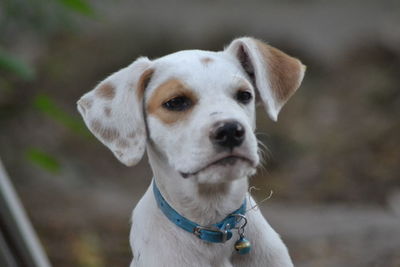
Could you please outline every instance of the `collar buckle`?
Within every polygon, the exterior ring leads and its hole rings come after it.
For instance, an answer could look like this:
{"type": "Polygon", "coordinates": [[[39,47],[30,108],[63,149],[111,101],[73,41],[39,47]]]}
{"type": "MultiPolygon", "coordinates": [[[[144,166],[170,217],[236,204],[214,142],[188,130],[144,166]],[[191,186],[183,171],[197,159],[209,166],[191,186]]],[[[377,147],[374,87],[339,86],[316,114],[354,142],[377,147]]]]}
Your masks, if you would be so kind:
{"type": "Polygon", "coordinates": [[[212,225],[208,226],[199,226],[201,225],[196,226],[193,230],[193,234],[195,235],[199,238],[201,238],[201,230],[215,232],[215,233],[219,233],[222,235],[221,242],[224,243],[228,240],[228,237],[229,223],[226,228],[228,229],[220,229],[217,227],[212,225]]]}

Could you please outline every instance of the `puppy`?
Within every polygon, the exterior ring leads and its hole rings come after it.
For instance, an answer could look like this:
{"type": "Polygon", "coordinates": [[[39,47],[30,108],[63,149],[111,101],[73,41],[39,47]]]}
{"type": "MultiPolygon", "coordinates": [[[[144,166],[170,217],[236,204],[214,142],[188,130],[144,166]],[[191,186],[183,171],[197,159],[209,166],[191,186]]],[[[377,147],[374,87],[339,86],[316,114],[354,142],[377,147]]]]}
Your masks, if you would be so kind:
{"type": "Polygon", "coordinates": [[[197,50],[180,51],[154,60],[142,57],[105,79],[93,90],[85,94],[78,102],[78,108],[88,128],[102,143],[108,147],[121,162],[128,166],[135,165],[142,157],[146,149],[154,176],[149,188],[133,211],[130,241],[134,256],[131,266],[213,266],[217,267],[240,266],[252,266],[285,267],[293,265],[287,249],[276,232],[270,226],[258,209],[251,209],[256,204],[248,192],[248,178],[255,173],[260,161],[255,131],[255,101],[261,102],[270,118],[275,121],[281,108],[299,87],[304,75],[305,67],[300,61],[256,39],[244,37],[232,41],[225,50],[216,52],[197,50]]]}

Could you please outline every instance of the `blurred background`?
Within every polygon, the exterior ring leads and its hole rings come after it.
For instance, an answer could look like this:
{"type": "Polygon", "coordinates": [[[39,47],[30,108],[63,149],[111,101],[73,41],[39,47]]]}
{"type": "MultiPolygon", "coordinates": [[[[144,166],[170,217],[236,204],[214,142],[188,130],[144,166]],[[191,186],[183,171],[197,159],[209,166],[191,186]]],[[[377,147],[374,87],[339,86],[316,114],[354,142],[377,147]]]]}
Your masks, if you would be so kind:
{"type": "Polygon", "coordinates": [[[220,50],[235,37],[254,36],[302,60],[308,67],[302,86],[284,108],[277,123],[270,121],[260,108],[258,115],[257,134],[270,151],[265,165],[250,182],[259,189],[253,191],[258,201],[273,193],[271,198],[261,204],[262,211],[287,244],[296,266],[400,266],[400,2],[396,0],[315,1],[311,0],[227,1],[170,1],[118,0],[114,1],[64,0],[3,0],[0,4],[0,156],[53,265],[61,267],[74,266],[128,266],[131,256],[128,240],[131,211],[149,184],[151,176],[146,158],[136,167],[128,168],[119,163],[107,149],[88,132],[76,110],[76,100],[109,74],[129,64],[139,56],[154,58],[183,49],[220,50]]]}

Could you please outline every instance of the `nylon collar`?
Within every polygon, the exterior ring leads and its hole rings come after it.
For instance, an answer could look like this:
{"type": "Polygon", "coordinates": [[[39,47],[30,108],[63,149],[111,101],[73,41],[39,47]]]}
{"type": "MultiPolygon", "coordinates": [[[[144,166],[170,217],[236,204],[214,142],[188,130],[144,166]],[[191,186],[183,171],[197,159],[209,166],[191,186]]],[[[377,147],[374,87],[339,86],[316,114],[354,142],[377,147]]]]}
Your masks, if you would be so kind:
{"type": "Polygon", "coordinates": [[[155,180],[153,178],[153,190],[156,201],[158,206],[165,216],[173,223],[186,231],[195,235],[199,238],[203,240],[208,242],[219,243],[223,243],[232,238],[232,229],[238,229],[238,225],[245,214],[246,210],[246,197],[243,202],[240,208],[234,211],[230,214],[223,220],[215,224],[210,225],[206,226],[202,226],[184,217],[171,207],[163,197],[156,184],[155,180]]]}

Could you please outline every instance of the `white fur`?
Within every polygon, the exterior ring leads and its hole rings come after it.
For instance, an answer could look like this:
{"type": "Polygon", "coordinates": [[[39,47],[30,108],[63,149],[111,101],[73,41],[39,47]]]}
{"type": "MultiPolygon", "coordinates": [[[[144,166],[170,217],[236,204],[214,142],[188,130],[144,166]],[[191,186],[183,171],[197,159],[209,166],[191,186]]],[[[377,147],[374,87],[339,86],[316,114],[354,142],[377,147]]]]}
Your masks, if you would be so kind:
{"type": "MultiPolygon", "coordinates": [[[[254,134],[255,127],[255,95],[257,90],[271,118],[276,119],[280,109],[284,103],[278,103],[274,98],[268,80],[268,70],[251,38],[236,39],[225,51],[216,52],[193,50],[179,52],[151,61],[143,58],[139,59],[130,66],[105,79],[115,85],[117,93],[115,99],[108,100],[115,114],[113,118],[102,118],[99,108],[105,100],[97,100],[94,90],[83,97],[94,100],[94,105],[90,108],[82,108],[82,102],[78,102],[79,109],[87,124],[100,140],[101,136],[92,129],[89,122],[94,118],[101,120],[103,125],[111,125],[119,129],[122,136],[132,130],[141,132],[124,152],[116,155],[122,162],[128,165],[135,164],[143,154],[142,147],[146,146],[149,160],[154,175],[154,179],[167,202],[181,215],[201,225],[209,225],[220,221],[240,206],[244,198],[248,198],[247,209],[254,205],[254,201],[248,193],[248,177],[254,174],[259,161],[257,141],[254,134]],[[172,124],[166,124],[153,114],[148,114],[141,102],[147,103],[157,88],[163,83],[172,78],[180,80],[200,99],[186,119],[172,124]],[[208,137],[214,124],[225,120],[235,120],[241,123],[246,130],[245,141],[231,152],[217,150],[208,137]],[[245,45],[255,70],[256,80],[252,81],[236,56],[238,45],[245,45]],[[148,68],[155,70],[146,88],[143,101],[131,92],[137,90],[139,77],[148,68]],[[231,154],[247,157],[248,161],[238,160],[233,166],[213,165],[203,168],[216,160],[231,154]],[[239,104],[234,97],[238,87],[245,86],[254,96],[253,100],[247,105],[239,104]],[[196,173],[184,179],[181,173],[196,173]],[[211,58],[210,62],[206,64],[201,61],[205,58],[211,58]],[[147,122],[147,133],[145,128],[147,122]]],[[[246,214],[248,221],[245,231],[246,237],[252,244],[252,251],[247,255],[239,255],[235,253],[233,245],[238,238],[237,233],[226,243],[208,243],[185,231],[168,220],[158,208],[150,186],[133,211],[130,241],[134,256],[131,266],[139,267],[166,266],[255,266],[281,267],[293,266],[288,251],[278,235],[263,217],[258,209],[251,209],[246,214]]],[[[115,153],[115,141],[107,142],[101,141],[115,153]]]]}

